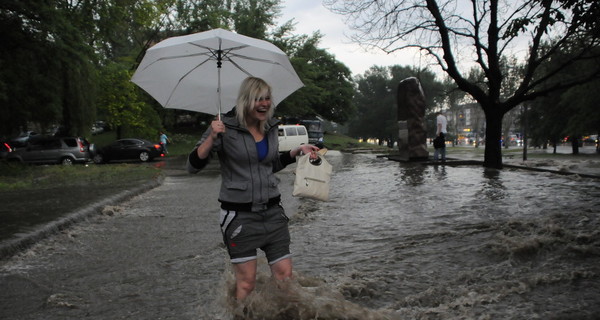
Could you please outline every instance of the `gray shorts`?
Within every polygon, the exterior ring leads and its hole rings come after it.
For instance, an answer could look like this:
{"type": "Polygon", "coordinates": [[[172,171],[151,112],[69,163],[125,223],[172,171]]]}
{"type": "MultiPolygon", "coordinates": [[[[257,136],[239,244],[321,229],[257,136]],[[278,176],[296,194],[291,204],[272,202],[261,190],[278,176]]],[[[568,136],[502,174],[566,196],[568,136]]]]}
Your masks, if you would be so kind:
{"type": "Polygon", "coordinates": [[[290,236],[288,228],[289,219],[285,214],[284,209],[279,205],[275,205],[263,211],[257,212],[235,211],[222,209],[220,213],[220,224],[224,242],[228,250],[232,263],[242,263],[257,259],[257,249],[259,248],[265,252],[267,260],[271,265],[281,260],[291,256],[289,248],[290,244],[290,236]]]}

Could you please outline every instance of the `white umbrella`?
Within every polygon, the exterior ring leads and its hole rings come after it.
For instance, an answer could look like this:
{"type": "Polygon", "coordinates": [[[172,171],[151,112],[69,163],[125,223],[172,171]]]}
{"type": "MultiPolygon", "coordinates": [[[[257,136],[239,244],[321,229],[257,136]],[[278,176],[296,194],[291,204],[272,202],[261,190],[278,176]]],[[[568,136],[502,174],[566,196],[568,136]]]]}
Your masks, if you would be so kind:
{"type": "Polygon", "coordinates": [[[148,49],[131,80],[146,91],[164,107],[195,111],[211,114],[221,114],[221,104],[232,108],[236,103],[239,87],[242,81],[249,76],[261,78],[271,86],[273,104],[276,105],[292,93],[303,86],[285,53],[270,42],[241,35],[221,29],[216,29],[209,31],[183,36],[168,38],[148,49]]]}

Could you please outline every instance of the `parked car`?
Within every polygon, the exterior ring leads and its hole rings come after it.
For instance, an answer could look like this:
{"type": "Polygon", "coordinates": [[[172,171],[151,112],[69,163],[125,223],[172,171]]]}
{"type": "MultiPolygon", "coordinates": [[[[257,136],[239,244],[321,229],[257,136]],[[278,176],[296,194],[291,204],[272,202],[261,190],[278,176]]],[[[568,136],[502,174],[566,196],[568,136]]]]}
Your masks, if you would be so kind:
{"type": "Polygon", "coordinates": [[[12,153],[12,148],[9,142],[3,141],[1,142],[0,143],[0,159],[6,159],[6,158],[11,151],[12,153]]]}
{"type": "Polygon", "coordinates": [[[25,146],[30,138],[38,135],[38,133],[33,131],[28,131],[20,133],[17,137],[16,137],[10,140],[10,144],[13,146],[25,146]]]}
{"type": "Polygon", "coordinates": [[[143,162],[150,161],[158,157],[164,157],[161,145],[157,143],[153,143],[147,140],[134,138],[130,138],[126,139],[121,139],[114,142],[107,146],[97,149],[93,159],[94,163],[105,163],[111,161],[134,160],[139,160],[143,162]]]}
{"type": "Polygon", "coordinates": [[[91,131],[92,135],[94,135],[102,133],[104,130],[104,128],[100,126],[98,126],[94,124],[93,126],[92,124],[91,131]]]}
{"type": "Polygon", "coordinates": [[[30,138],[24,146],[20,147],[14,147],[10,153],[8,153],[6,159],[9,161],[16,161],[24,163],[40,164],[43,163],[60,163],[65,165],[69,165],[75,163],[85,163],[91,160],[94,149],[94,145],[83,138],[77,137],[58,137],[39,135],[30,138]]]}

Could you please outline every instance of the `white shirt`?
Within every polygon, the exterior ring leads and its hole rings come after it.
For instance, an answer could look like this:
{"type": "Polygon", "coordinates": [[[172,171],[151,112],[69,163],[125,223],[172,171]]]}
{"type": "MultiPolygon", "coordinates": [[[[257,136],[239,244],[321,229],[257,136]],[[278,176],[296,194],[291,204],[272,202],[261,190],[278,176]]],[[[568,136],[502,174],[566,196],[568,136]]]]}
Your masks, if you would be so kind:
{"type": "Polygon", "coordinates": [[[441,132],[445,134],[447,133],[447,119],[443,114],[439,114],[436,119],[437,123],[436,130],[436,135],[439,135],[440,131],[441,132]]]}

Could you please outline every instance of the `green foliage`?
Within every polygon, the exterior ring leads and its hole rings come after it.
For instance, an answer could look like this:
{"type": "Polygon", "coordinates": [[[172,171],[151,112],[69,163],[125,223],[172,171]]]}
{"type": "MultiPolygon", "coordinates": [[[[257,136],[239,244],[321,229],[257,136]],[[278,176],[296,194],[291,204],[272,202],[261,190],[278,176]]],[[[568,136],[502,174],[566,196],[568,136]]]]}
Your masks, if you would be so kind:
{"type": "Polygon", "coordinates": [[[165,31],[169,35],[173,35],[186,34],[210,30],[217,28],[231,29],[231,8],[233,0],[207,0],[201,1],[179,0],[170,0],[171,4],[164,14],[163,19],[168,20],[169,24],[165,31]]]}
{"type": "Polygon", "coordinates": [[[132,72],[126,69],[121,65],[115,63],[111,63],[105,67],[102,71],[100,82],[99,105],[100,113],[105,116],[105,121],[113,128],[117,130],[117,138],[134,137],[153,139],[161,128],[161,124],[160,119],[152,107],[145,103],[141,102],[137,94],[139,89],[130,81],[132,72]]]}
{"type": "Polygon", "coordinates": [[[357,115],[350,124],[349,134],[355,137],[387,139],[397,137],[397,105],[396,98],[398,86],[401,81],[410,77],[417,77],[425,93],[426,99],[426,106],[428,110],[440,105],[445,99],[445,87],[443,83],[436,80],[435,75],[429,71],[395,65],[390,67],[373,66],[362,75],[357,77],[357,93],[355,99],[358,110],[357,115]]]}
{"type": "Polygon", "coordinates": [[[70,134],[87,135],[94,120],[106,120],[116,131],[118,137],[131,136],[154,138],[158,129],[174,126],[177,111],[163,109],[147,95],[129,82],[131,72],[149,46],[167,37],[218,28],[233,29],[240,33],[259,38],[269,38],[289,54],[306,87],[282,103],[277,110],[278,115],[306,117],[319,115],[342,124],[354,114],[352,79],[348,68],[318,46],[321,34],[292,36],[293,22],[289,21],[269,35],[268,30],[275,25],[275,19],[280,11],[281,0],[208,0],[204,1],[176,0],[155,1],[151,0],[83,0],[79,1],[55,0],[7,0],[0,3],[0,39],[3,45],[0,49],[0,111],[3,115],[0,120],[0,135],[9,137],[33,124],[40,131],[58,124],[63,125],[70,134]]]}
{"type": "Polygon", "coordinates": [[[572,135],[577,136],[585,134],[596,134],[600,133],[600,113],[598,109],[600,105],[600,93],[597,88],[600,88],[600,80],[596,80],[576,87],[571,88],[561,95],[559,106],[568,110],[570,116],[565,129],[572,135]]]}
{"type": "Polygon", "coordinates": [[[199,140],[202,133],[200,130],[197,134],[181,133],[180,132],[168,134],[168,135],[172,142],[168,144],[168,148],[169,152],[168,157],[179,156],[187,156],[194,148],[196,144],[199,140]]]}
{"type": "MultiPolygon", "coordinates": [[[[576,137],[586,134],[598,134],[600,130],[600,115],[597,111],[600,100],[600,92],[597,88],[600,84],[600,80],[596,79],[589,82],[585,82],[580,85],[567,88],[558,89],[545,96],[538,98],[531,103],[532,107],[528,115],[529,122],[534,143],[541,144],[548,140],[554,144],[565,136],[576,137]]],[[[576,63],[570,63],[565,66],[564,61],[570,60],[573,53],[569,51],[563,51],[556,54],[556,58],[542,66],[549,70],[561,68],[562,79],[551,80],[545,85],[550,86],[559,85],[565,79],[573,79],[586,71],[597,67],[600,62],[598,58],[576,63]]]]}
{"type": "MultiPolygon", "coordinates": [[[[595,37],[600,37],[600,2],[596,0],[556,0],[560,4],[561,10],[553,10],[551,13],[551,17],[553,21],[565,21],[565,15],[562,9],[566,9],[572,16],[573,23],[571,28],[579,28],[595,37]]],[[[535,0],[542,3],[546,0],[535,0]]]]}
{"type": "Polygon", "coordinates": [[[259,39],[265,39],[267,35],[267,29],[275,24],[275,19],[280,11],[279,5],[280,1],[278,0],[238,0],[235,4],[232,17],[233,19],[234,29],[239,33],[251,37],[259,39]]]}
{"type": "Polygon", "coordinates": [[[350,70],[325,50],[317,47],[322,36],[319,32],[315,33],[311,36],[290,36],[289,34],[293,29],[293,22],[288,22],[275,32],[273,42],[291,57],[291,62],[305,86],[293,94],[277,107],[276,116],[301,117],[311,117],[320,116],[324,119],[342,124],[348,121],[355,114],[355,108],[352,102],[354,90],[350,70]]]}
{"type": "Polygon", "coordinates": [[[0,3],[0,39],[3,44],[0,54],[0,64],[3,68],[0,78],[0,100],[3,110],[3,117],[2,134],[13,134],[20,129],[24,130],[31,124],[36,124],[43,129],[60,120],[70,134],[84,134],[86,124],[91,122],[94,112],[94,69],[95,53],[85,42],[81,26],[76,24],[77,19],[73,19],[74,11],[66,1],[24,1],[8,0],[0,3]]]}

